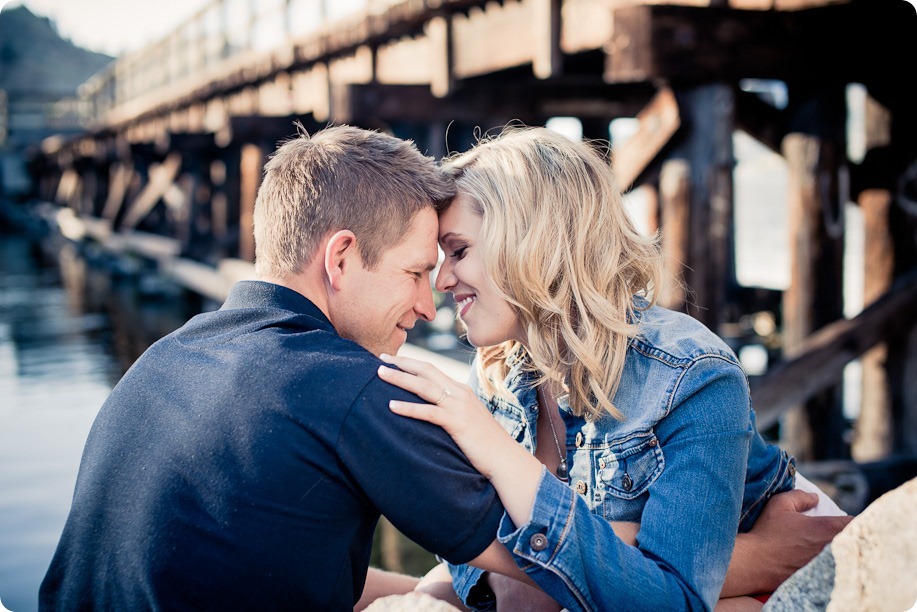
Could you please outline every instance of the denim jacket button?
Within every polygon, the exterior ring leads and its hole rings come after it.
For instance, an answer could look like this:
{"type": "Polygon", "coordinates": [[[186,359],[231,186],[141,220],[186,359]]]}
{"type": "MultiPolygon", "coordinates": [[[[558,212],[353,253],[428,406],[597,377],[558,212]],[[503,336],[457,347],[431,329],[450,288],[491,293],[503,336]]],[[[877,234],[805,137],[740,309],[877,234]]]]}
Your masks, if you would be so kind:
{"type": "Polygon", "coordinates": [[[632,487],[633,483],[632,479],[630,478],[628,474],[624,474],[622,480],[622,488],[626,491],[630,491],[632,487]]]}
{"type": "Polygon", "coordinates": [[[548,542],[545,534],[538,533],[531,536],[530,541],[530,545],[532,549],[537,552],[543,551],[547,548],[548,542]]]}
{"type": "Polygon", "coordinates": [[[658,443],[657,439],[653,438],[648,443],[649,447],[655,447],[658,443]]]}
{"type": "Polygon", "coordinates": [[[576,483],[576,490],[579,494],[583,495],[587,492],[588,488],[587,484],[584,481],[580,480],[576,483]]]}
{"type": "Polygon", "coordinates": [[[578,448],[583,446],[584,437],[581,431],[576,434],[575,440],[575,444],[578,448]]]}
{"type": "Polygon", "coordinates": [[[600,458],[599,461],[599,465],[600,469],[605,469],[607,464],[606,460],[604,458],[600,458]]]}

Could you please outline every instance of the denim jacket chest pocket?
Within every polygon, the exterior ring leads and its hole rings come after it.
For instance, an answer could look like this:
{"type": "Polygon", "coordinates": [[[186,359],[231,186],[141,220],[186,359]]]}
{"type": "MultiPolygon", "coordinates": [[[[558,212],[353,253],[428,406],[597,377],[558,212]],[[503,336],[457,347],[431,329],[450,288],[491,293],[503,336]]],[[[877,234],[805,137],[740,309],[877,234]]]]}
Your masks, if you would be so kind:
{"type": "Polygon", "coordinates": [[[586,498],[591,510],[609,520],[639,521],[646,498],[646,492],[664,470],[664,455],[653,431],[642,431],[627,434],[623,437],[584,445],[574,453],[574,469],[571,473],[571,486],[586,498]]]}

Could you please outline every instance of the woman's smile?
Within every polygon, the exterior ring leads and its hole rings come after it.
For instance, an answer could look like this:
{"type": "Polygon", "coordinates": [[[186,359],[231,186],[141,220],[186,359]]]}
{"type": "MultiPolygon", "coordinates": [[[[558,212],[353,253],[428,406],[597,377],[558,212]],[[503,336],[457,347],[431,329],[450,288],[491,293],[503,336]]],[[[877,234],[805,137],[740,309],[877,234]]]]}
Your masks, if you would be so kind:
{"type": "Polygon", "coordinates": [[[473,295],[466,295],[462,296],[454,295],[454,299],[456,300],[458,313],[460,317],[464,318],[468,311],[471,307],[475,300],[475,296],[473,295]]]}

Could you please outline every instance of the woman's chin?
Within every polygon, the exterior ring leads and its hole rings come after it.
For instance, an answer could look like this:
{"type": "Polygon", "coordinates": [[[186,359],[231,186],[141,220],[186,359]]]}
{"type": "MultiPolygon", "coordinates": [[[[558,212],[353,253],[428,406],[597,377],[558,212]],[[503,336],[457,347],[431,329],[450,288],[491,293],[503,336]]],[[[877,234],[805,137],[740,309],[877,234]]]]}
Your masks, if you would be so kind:
{"type": "Polygon", "coordinates": [[[484,348],[500,344],[506,340],[480,333],[476,333],[466,325],[466,339],[470,345],[476,348],[484,348]]]}
{"type": "Polygon", "coordinates": [[[478,335],[474,334],[472,330],[465,323],[465,338],[468,343],[475,348],[480,348],[483,346],[488,346],[485,344],[481,344],[478,335]]]}

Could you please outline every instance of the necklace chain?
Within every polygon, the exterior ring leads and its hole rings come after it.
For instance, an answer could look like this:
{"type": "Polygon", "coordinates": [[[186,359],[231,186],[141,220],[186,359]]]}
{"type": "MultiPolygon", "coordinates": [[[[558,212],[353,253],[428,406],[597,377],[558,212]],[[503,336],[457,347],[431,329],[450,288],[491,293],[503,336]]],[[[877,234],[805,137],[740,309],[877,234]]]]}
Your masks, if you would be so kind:
{"type": "Polygon", "coordinates": [[[552,416],[548,407],[546,397],[541,388],[539,387],[538,392],[541,397],[543,407],[548,420],[552,435],[559,458],[559,463],[556,469],[557,476],[562,480],[566,481],[568,477],[568,470],[565,455],[560,446],[552,416]]]}

